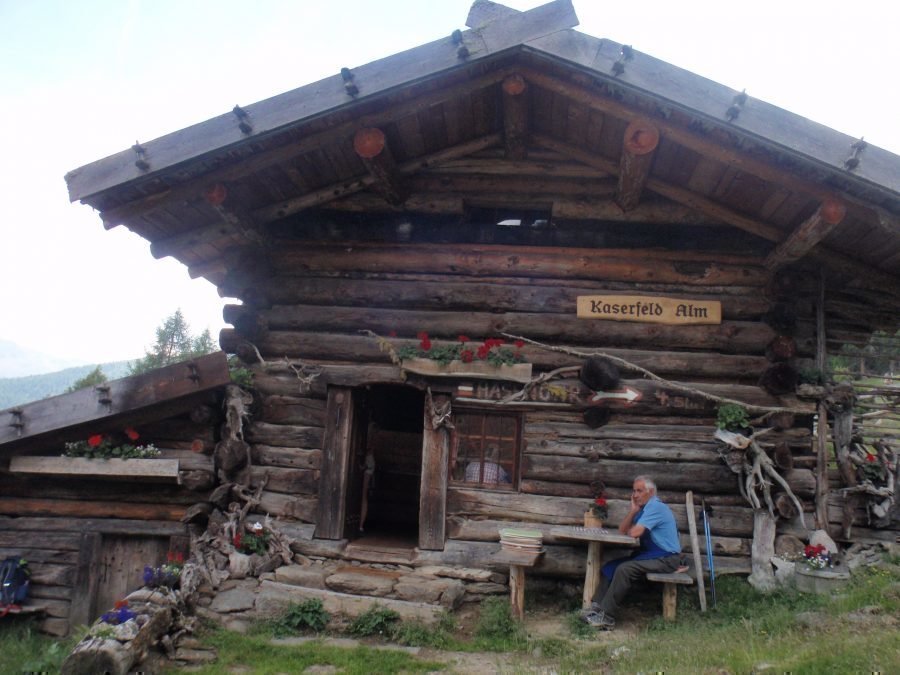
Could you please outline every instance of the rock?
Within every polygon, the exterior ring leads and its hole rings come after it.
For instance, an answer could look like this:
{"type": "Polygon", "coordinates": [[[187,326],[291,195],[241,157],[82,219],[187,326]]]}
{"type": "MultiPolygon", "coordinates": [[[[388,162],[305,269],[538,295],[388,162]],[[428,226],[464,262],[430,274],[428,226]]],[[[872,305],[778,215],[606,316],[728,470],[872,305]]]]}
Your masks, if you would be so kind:
{"type": "Polygon", "coordinates": [[[232,552],[228,558],[228,568],[231,579],[243,579],[250,575],[251,571],[251,556],[237,552],[232,552]]]}
{"type": "Polygon", "coordinates": [[[454,610],[461,604],[466,593],[465,586],[462,582],[454,579],[448,586],[442,594],[440,600],[440,604],[450,610],[454,610]]]}
{"type": "Polygon", "coordinates": [[[274,572],[274,580],[278,582],[288,584],[313,588],[326,589],[325,580],[329,573],[318,565],[313,568],[299,565],[289,565],[278,567],[274,572]]]}
{"type": "Polygon", "coordinates": [[[325,584],[328,589],[339,592],[356,595],[366,595],[380,597],[386,596],[392,592],[399,573],[359,568],[353,570],[345,569],[329,576],[325,580],[325,584]]]}
{"type": "Polygon", "coordinates": [[[479,583],[474,583],[466,584],[466,592],[469,594],[479,594],[483,595],[494,594],[500,594],[507,593],[509,590],[508,585],[490,582],[481,582],[479,583]]]}
{"type": "Polygon", "coordinates": [[[776,581],[779,586],[792,586],[794,582],[795,570],[795,563],[775,556],[771,558],[771,562],[775,568],[775,577],[776,581]]]}
{"type": "Polygon", "coordinates": [[[163,606],[175,606],[177,602],[173,592],[169,588],[153,589],[143,587],[127,595],[125,599],[131,604],[136,603],[148,603],[163,606]]]}
{"type": "Polygon", "coordinates": [[[802,554],[805,546],[802,540],[796,536],[784,534],[776,536],[775,541],[775,554],[781,556],[789,556],[802,554]]]}
{"type": "Polygon", "coordinates": [[[811,546],[824,545],[826,549],[829,553],[833,554],[838,552],[838,547],[830,536],[823,530],[814,530],[809,537],[809,542],[811,546]]]}
{"type": "Polygon", "coordinates": [[[439,603],[446,607],[452,609],[459,605],[465,593],[465,586],[459,579],[446,579],[421,577],[417,575],[409,575],[399,581],[394,587],[394,592],[400,599],[414,602],[439,603]]]}
{"type": "Polygon", "coordinates": [[[248,633],[252,625],[252,621],[241,619],[234,619],[224,621],[224,628],[229,631],[242,634],[248,633]]]}
{"type": "Polygon", "coordinates": [[[138,624],[133,618],[123,623],[111,627],[114,636],[118,641],[123,642],[130,641],[136,638],[140,629],[138,624]]]}
{"type": "Polygon", "coordinates": [[[482,582],[491,581],[495,581],[494,577],[501,576],[488,570],[475,569],[469,568],[455,568],[447,566],[431,565],[416,568],[414,573],[417,575],[454,578],[469,581],[477,581],[482,582]]]}
{"type": "Polygon", "coordinates": [[[211,603],[209,609],[215,612],[222,613],[228,613],[246,610],[254,608],[256,600],[256,594],[245,588],[236,588],[229,590],[223,591],[216,596],[211,603]]]}

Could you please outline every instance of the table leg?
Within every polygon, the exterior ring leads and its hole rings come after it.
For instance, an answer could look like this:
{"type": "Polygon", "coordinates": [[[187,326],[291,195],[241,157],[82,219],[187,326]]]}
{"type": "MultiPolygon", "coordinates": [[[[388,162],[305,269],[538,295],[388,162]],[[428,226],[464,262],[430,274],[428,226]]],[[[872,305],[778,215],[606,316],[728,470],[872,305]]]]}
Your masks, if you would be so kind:
{"type": "Polygon", "coordinates": [[[514,618],[520,619],[524,619],[524,586],[525,582],[524,567],[510,564],[510,594],[511,612],[514,618]]]}
{"type": "Polygon", "coordinates": [[[588,548],[583,600],[583,608],[589,607],[594,595],[599,587],[600,581],[600,575],[602,563],[603,549],[601,542],[589,541],[588,548]]]}

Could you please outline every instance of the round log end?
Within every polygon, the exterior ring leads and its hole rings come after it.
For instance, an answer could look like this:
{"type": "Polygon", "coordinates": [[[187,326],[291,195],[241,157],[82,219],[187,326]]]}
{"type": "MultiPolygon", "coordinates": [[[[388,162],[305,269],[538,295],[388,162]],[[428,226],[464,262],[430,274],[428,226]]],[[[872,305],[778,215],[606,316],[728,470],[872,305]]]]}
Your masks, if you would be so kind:
{"type": "Polygon", "coordinates": [[[613,389],[617,387],[620,381],[620,372],[617,366],[613,363],[605,359],[597,357],[591,357],[585,363],[579,372],[579,379],[585,386],[594,391],[605,391],[613,389]]]}
{"type": "Polygon", "coordinates": [[[527,86],[524,78],[518,74],[513,74],[504,79],[502,86],[504,93],[513,96],[517,96],[521,94],[526,90],[527,86]]]}
{"type": "Polygon", "coordinates": [[[658,128],[646,120],[636,119],[630,123],[626,129],[624,139],[624,149],[628,152],[635,155],[642,155],[647,154],[655,150],[658,144],[660,135],[658,128]]]}
{"type": "Polygon", "coordinates": [[[361,157],[365,159],[371,159],[379,155],[384,149],[386,145],[386,138],[384,133],[379,129],[374,127],[359,129],[354,136],[353,144],[355,152],[361,157]]]}
{"type": "Polygon", "coordinates": [[[794,358],[797,354],[797,347],[796,342],[792,337],[784,335],[778,335],[769,344],[766,349],[766,356],[769,361],[777,362],[784,361],[794,358]]]}
{"type": "Polygon", "coordinates": [[[820,215],[825,222],[831,225],[837,225],[842,221],[846,214],[846,206],[840,201],[836,199],[827,199],[821,204],[820,211],[820,215]]]}
{"type": "Polygon", "coordinates": [[[585,423],[589,428],[594,429],[599,428],[608,423],[611,414],[608,408],[591,407],[585,410],[583,414],[583,418],[585,423]]]}
{"type": "Polygon", "coordinates": [[[208,188],[205,193],[204,196],[208,203],[215,206],[223,204],[227,198],[227,189],[222,183],[216,183],[208,188]]]}
{"type": "Polygon", "coordinates": [[[799,375],[795,368],[786,363],[776,363],[765,371],[760,379],[759,383],[766,391],[774,396],[777,396],[794,392],[799,382],[799,375]]]}

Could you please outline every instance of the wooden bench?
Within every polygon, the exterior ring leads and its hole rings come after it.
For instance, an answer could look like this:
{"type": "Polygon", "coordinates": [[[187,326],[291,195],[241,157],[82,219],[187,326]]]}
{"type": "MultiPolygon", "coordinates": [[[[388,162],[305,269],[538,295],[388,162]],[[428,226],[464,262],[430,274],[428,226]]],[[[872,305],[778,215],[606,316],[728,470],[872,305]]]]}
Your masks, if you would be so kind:
{"type": "Polygon", "coordinates": [[[663,584],[662,606],[663,612],[663,618],[667,621],[672,621],[676,618],[677,596],[677,585],[694,585],[694,578],[685,572],[659,573],[648,572],[646,575],[647,580],[649,581],[663,584]]]}
{"type": "Polygon", "coordinates": [[[509,565],[510,575],[510,598],[511,610],[514,617],[520,619],[524,618],[524,586],[525,582],[524,569],[528,567],[533,567],[543,552],[522,552],[502,549],[490,555],[492,563],[509,565]]]}

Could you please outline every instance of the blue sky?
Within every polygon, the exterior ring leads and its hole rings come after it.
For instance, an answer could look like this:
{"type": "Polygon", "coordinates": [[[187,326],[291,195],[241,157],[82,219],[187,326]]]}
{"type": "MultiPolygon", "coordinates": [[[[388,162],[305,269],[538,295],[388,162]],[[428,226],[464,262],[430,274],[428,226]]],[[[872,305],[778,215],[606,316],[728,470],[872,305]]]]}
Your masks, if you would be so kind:
{"type": "MultiPolygon", "coordinates": [[[[449,34],[464,25],[470,0],[343,2],[256,0],[252,3],[229,0],[0,0],[0,123],[4,136],[0,161],[0,220],[4,243],[0,250],[0,286],[4,293],[0,337],[72,364],[136,358],[152,340],[155,327],[179,305],[195,330],[220,330],[223,301],[206,281],[189,279],[185,268],[171,259],[154,260],[145,241],[121,227],[107,232],[89,206],[69,204],[63,177],[71,169],[147,140],[338,72],[449,34]]],[[[896,28],[900,23],[900,5],[866,0],[854,2],[760,1],[747,5],[707,1],[620,3],[574,0],[583,32],[612,39],[812,119],[900,154],[900,96],[892,74],[900,62],[896,28]]],[[[529,10],[541,1],[509,0],[507,6],[529,10]]]]}

